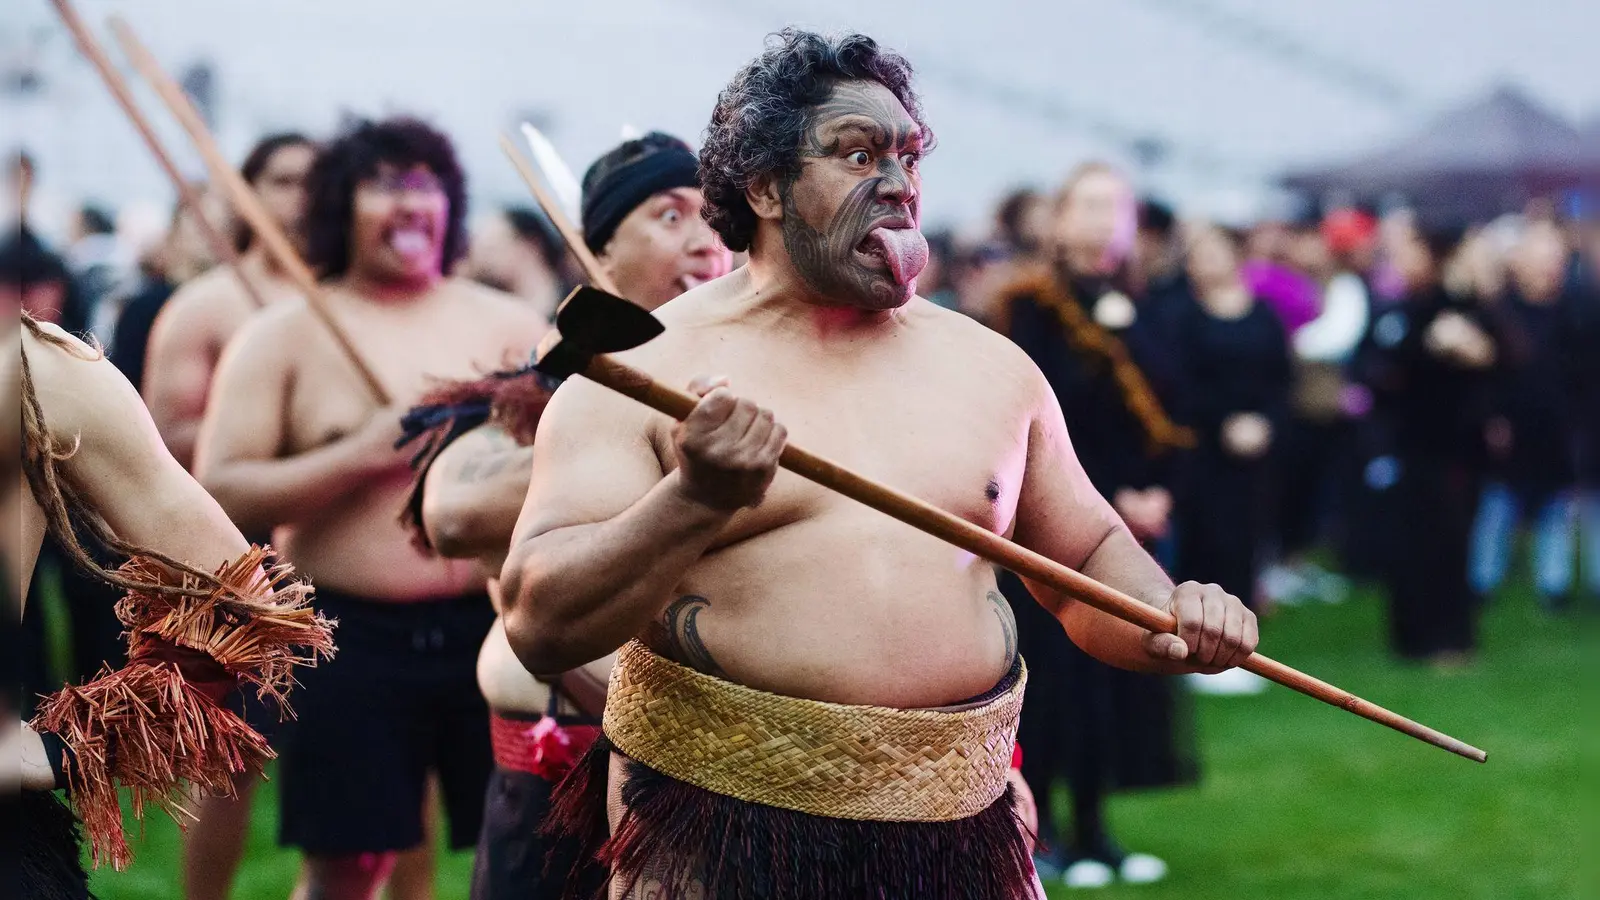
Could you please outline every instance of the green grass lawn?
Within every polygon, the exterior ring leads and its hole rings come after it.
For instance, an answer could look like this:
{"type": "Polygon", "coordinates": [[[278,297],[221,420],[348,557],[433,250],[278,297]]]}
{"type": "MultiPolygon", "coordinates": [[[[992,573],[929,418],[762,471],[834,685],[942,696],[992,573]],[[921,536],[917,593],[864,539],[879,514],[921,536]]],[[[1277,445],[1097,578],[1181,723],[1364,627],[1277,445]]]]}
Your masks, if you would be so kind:
{"type": "MultiPolygon", "coordinates": [[[[1580,728],[1594,710],[1580,707],[1580,684],[1592,675],[1579,664],[1595,646],[1593,617],[1547,617],[1520,593],[1500,599],[1485,616],[1480,660],[1471,670],[1449,674],[1395,664],[1385,650],[1382,605],[1365,591],[1347,604],[1286,609],[1264,625],[1263,648],[1271,656],[1490,751],[1487,765],[1471,763],[1276,686],[1262,697],[1199,700],[1204,757],[1203,781],[1197,788],[1116,798],[1110,814],[1122,843],[1167,858],[1173,872],[1164,884],[1085,892],[1109,900],[1474,900],[1580,900],[1579,871],[1580,833],[1578,782],[1580,728]]],[[[163,817],[150,819],[136,847],[137,860],[127,873],[98,872],[93,885],[104,900],[179,898],[177,828],[163,817]]],[[[235,896],[247,900],[287,898],[298,860],[275,846],[275,799],[270,785],[259,793],[252,835],[235,896]]],[[[446,854],[439,861],[439,899],[466,898],[471,854],[446,854]]],[[[1051,897],[1086,894],[1059,889],[1051,897]]]]}

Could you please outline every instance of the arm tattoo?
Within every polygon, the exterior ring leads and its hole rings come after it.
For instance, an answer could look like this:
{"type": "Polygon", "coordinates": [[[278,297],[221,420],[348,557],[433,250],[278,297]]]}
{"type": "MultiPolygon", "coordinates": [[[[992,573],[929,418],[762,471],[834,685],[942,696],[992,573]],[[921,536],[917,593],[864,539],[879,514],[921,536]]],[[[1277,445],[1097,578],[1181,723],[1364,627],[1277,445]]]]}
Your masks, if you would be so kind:
{"type": "Polygon", "coordinates": [[[717,677],[725,677],[725,673],[706,647],[698,631],[697,618],[700,612],[711,605],[706,598],[695,595],[684,595],[670,604],[664,615],[668,641],[677,659],[692,668],[717,677]]]}
{"type": "Polygon", "coordinates": [[[1004,661],[1008,670],[1014,663],[1017,653],[1017,631],[1014,613],[1008,601],[998,591],[989,591],[986,598],[995,606],[994,611],[1001,624],[1004,642],[1004,661]]]}

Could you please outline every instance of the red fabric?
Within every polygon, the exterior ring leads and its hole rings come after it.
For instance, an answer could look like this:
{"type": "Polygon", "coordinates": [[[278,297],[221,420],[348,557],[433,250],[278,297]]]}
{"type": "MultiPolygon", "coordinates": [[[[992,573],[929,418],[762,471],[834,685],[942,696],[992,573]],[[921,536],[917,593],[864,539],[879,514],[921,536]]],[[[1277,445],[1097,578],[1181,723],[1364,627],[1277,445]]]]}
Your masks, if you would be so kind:
{"type": "Polygon", "coordinates": [[[1015,770],[1021,770],[1023,758],[1021,745],[1017,742],[1014,746],[1011,764],[1011,768],[1015,770]]]}
{"type": "Polygon", "coordinates": [[[553,783],[562,780],[598,737],[601,731],[600,726],[560,725],[551,717],[542,717],[535,721],[515,720],[491,713],[491,740],[495,763],[502,768],[536,775],[553,783]]]}
{"type": "Polygon", "coordinates": [[[169,663],[179,671],[187,685],[201,693],[220,706],[229,694],[238,687],[238,680],[218,662],[206,653],[176,644],[159,637],[141,632],[131,639],[129,664],[138,663],[151,665],[169,663]]]}

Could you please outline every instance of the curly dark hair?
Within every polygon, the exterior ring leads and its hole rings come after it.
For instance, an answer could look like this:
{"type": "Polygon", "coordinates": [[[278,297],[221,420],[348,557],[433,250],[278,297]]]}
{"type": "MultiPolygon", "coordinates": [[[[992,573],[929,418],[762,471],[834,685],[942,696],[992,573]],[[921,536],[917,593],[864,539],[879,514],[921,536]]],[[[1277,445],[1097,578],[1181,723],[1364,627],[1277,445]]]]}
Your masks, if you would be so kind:
{"type": "MultiPolygon", "coordinates": [[[[293,147],[315,147],[314,142],[304,134],[297,132],[281,132],[270,134],[260,139],[247,155],[240,167],[240,174],[245,182],[254,186],[274,156],[281,150],[293,147]]],[[[253,233],[248,224],[240,217],[236,223],[234,239],[235,249],[240,252],[247,251],[253,239],[253,233]]]]}
{"type": "Polygon", "coordinates": [[[745,194],[755,179],[766,174],[797,175],[808,110],[826,101],[839,81],[874,80],[891,91],[920,126],[931,150],[932,134],[923,120],[919,100],[911,85],[912,67],[900,54],[881,48],[872,38],[859,34],[827,36],[790,27],[769,36],[766,50],[740,70],[718,97],[700,154],[699,174],[705,199],[703,216],[733,252],[748,250],[758,222],[745,194]]]}
{"type": "Polygon", "coordinates": [[[467,249],[466,213],[466,177],[448,137],[417,118],[397,117],[378,122],[360,118],[321,148],[307,178],[306,261],[323,278],[341,277],[349,267],[349,242],[355,190],[361,182],[374,176],[383,162],[403,169],[422,164],[439,179],[448,201],[448,223],[443,247],[442,268],[447,275],[467,249]]]}

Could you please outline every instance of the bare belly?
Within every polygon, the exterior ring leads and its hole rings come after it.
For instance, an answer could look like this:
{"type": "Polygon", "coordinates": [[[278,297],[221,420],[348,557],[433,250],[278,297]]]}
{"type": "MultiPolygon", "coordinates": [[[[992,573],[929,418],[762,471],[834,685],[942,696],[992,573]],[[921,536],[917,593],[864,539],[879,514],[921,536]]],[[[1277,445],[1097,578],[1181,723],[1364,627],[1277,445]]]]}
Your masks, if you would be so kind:
{"type": "Polygon", "coordinates": [[[399,522],[398,513],[406,498],[408,479],[401,473],[394,478],[347,499],[327,515],[280,530],[274,541],[300,574],[311,579],[317,586],[374,600],[421,601],[457,596],[483,588],[484,580],[471,561],[444,559],[423,554],[412,545],[409,531],[399,522]]]}
{"type": "Polygon", "coordinates": [[[1009,612],[998,607],[995,573],[988,563],[869,510],[839,509],[768,532],[707,556],[690,572],[678,594],[703,597],[705,602],[682,600],[675,619],[669,603],[667,621],[679,627],[651,633],[650,643],[687,663],[706,669],[684,650],[684,615],[694,612],[694,630],[712,661],[732,680],[776,693],[832,702],[914,708],[945,706],[987,691],[1005,675],[1015,643],[1009,612]]]}
{"type": "MultiPolygon", "coordinates": [[[[543,714],[548,711],[551,688],[533,677],[517,659],[506,638],[503,622],[497,619],[483,645],[478,659],[477,675],[480,691],[492,710],[528,714],[543,714]]],[[[588,674],[603,684],[609,680],[614,654],[582,667],[588,674]]],[[[557,706],[558,713],[564,715],[579,715],[583,712],[563,696],[557,706]]]]}

